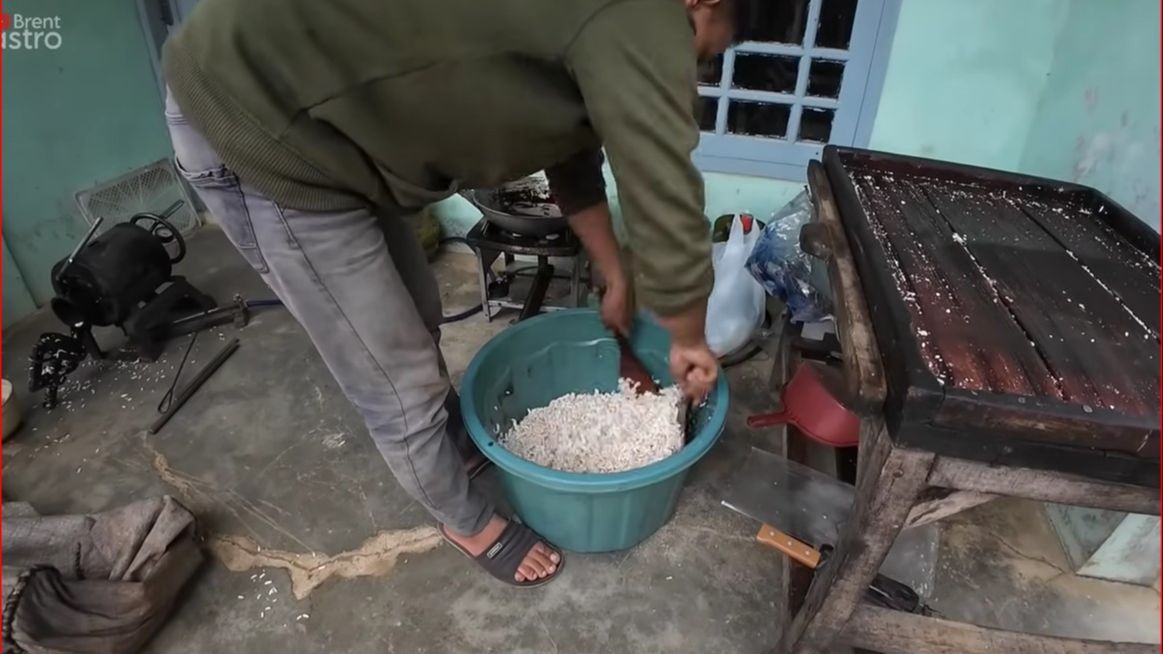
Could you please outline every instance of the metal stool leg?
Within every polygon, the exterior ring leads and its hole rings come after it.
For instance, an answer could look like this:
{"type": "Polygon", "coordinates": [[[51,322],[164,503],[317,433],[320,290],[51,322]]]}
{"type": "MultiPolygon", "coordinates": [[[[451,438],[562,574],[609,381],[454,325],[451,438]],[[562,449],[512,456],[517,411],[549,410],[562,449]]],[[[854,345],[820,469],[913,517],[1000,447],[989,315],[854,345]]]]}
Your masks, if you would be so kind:
{"type": "Polygon", "coordinates": [[[493,308],[490,301],[489,292],[489,284],[488,273],[492,262],[496,257],[495,253],[488,257],[483,248],[473,248],[478,260],[479,276],[479,284],[481,296],[482,308],[486,320],[491,322],[493,318],[493,308]]]}
{"type": "Polygon", "coordinates": [[[586,258],[580,253],[574,260],[571,274],[570,289],[573,305],[576,309],[582,307],[583,302],[581,285],[581,269],[585,264],[586,258]]]}

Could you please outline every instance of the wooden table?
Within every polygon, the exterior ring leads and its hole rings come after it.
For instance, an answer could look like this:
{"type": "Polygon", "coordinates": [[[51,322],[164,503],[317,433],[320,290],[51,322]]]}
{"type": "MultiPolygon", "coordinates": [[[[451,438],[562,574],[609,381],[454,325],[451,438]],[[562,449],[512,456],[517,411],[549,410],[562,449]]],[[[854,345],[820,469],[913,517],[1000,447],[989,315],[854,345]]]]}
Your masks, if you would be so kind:
{"type": "Polygon", "coordinates": [[[1158,652],[1156,645],[1084,641],[1006,631],[878,608],[860,601],[901,529],[943,518],[1001,495],[1135,513],[1160,514],[1159,488],[1106,481],[1059,471],[974,461],[895,442],[886,429],[882,413],[886,395],[885,373],[864,290],[826,173],[818,164],[808,168],[818,213],[814,243],[805,245],[827,259],[849,390],[863,415],[855,506],[829,562],[816,573],[802,607],[791,620],[777,649],[780,653],[811,654],[828,652],[835,642],[889,654],[962,654],[1003,652],[1013,654],[1092,654],[1120,652],[1158,652]]]}

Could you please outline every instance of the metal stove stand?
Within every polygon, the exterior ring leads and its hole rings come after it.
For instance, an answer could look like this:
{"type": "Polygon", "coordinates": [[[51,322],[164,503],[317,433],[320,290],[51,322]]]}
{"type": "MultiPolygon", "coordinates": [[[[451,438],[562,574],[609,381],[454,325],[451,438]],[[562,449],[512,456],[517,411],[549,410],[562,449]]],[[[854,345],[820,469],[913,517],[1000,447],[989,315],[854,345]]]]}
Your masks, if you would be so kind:
{"type": "Polygon", "coordinates": [[[568,229],[546,236],[524,236],[504,230],[482,218],[466,235],[465,240],[477,255],[483,312],[490,322],[502,309],[520,310],[519,321],[538,314],[543,310],[550,311],[569,307],[544,306],[545,295],[555,274],[555,267],[549,262],[550,258],[569,258],[574,260],[570,277],[570,295],[573,307],[581,307],[584,300],[584,289],[581,279],[581,270],[584,265],[584,253],[576,236],[568,229]],[[521,302],[502,297],[492,297],[490,280],[492,266],[499,256],[503,258],[507,270],[513,268],[517,255],[536,256],[534,279],[527,297],[521,302]]]}

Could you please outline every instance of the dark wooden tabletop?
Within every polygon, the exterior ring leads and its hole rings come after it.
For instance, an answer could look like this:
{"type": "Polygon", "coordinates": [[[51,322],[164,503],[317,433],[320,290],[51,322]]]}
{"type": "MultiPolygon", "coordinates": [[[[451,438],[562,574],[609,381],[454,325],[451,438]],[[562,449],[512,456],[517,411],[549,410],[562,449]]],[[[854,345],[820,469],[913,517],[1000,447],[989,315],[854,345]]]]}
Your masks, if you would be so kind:
{"type": "Polygon", "coordinates": [[[948,439],[957,434],[987,434],[978,459],[999,456],[1009,440],[1031,441],[1137,458],[1159,459],[1159,237],[1116,204],[1088,188],[1003,173],[876,153],[830,149],[824,158],[863,284],[888,379],[890,424],[948,439]]]}

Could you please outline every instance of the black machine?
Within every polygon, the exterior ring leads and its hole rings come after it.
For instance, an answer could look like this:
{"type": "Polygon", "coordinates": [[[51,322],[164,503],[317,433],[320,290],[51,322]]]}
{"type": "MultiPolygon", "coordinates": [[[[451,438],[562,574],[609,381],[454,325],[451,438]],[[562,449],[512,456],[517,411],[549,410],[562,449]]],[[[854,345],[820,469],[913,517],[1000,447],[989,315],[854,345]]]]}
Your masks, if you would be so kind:
{"type": "Polygon", "coordinates": [[[92,337],[91,328],[97,326],[116,326],[121,328],[141,356],[155,361],[163,349],[166,334],[158,333],[158,328],[192,312],[211,310],[217,305],[213,299],[197,290],[184,277],[173,275],[173,266],[186,256],[186,245],[180,233],[166,220],[182,205],[179,200],[161,215],[146,213],[136,214],[127,222],[117,224],[95,238],[84,240],[72,256],[57,263],[50,272],[56,297],[50,302],[55,315],[71,328],[75,337],[79,337],[89,355],[99,359],[105,356],[92,337]],[[168,247],[171,243],[176,251],[171,253],[168,247]]]}
{"type": "Polygon", "coordinates": [[[233,320],[245,324],[247,304],[238,297],[233,307],[215,310],[216,302],[190,284],[184,277],[173,274],[173,266],[186,256],[186,244],[180,233],[167,219],[183,204],[179,200],[161,214],[140,213],[94,237],[102,221],[98,219],[71,254],[52,268],[52,284],[56,295],[50,303],[54,314],[69,327],[70,334],[49,333],[42,335],[32,354],[30,365],[30,390],[47,390],[44,404],[48,409],[56,404],[57,391],[68,373],[74,371],[86,355],[98,359],[106,357],[93,335],[92,327],[117,326],[125,333],[130,350],[146,360],[154,361],[161,355],[166,339],[233,320]]]}

